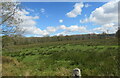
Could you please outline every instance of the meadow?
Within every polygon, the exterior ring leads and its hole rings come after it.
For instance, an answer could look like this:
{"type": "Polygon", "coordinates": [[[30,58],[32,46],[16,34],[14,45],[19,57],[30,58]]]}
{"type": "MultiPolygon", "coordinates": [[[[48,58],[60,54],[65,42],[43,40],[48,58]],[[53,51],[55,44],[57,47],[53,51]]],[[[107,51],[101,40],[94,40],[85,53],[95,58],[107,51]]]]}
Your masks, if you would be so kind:
{"type": "Polygon", "coordinates": [[[120,71],[118,70],[119,66],[119,59],[118,61],[119,56],[118,51],[119,51],[119,47],[117,43],[117,39],[88,39],[90,40],[63,41],[51,42],[39,43],[24,45],[18,45],[8,46],[4,48],[3,49],[3,55],[2,57],[3,61],[2,70],[3,76],[72,76],[72,70],[77,67],[78,68],[80,68],[82,72],[82,76],[120,76],[120,71]]]}

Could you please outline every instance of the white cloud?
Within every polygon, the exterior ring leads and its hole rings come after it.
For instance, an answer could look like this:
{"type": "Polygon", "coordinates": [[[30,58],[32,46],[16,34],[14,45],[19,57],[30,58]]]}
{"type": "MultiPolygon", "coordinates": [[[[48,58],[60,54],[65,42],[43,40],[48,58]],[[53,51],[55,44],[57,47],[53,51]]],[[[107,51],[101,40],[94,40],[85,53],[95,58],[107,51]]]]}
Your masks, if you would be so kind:
{"type": "Polygon", "coordinates": [[[89,18],[85,18],[84,20],[80,20],[81,23],[92,22],[98,25],[101,25],[101,27],[98,27],[93,30],[97,30],[96,31],[98,30],[102,32],[102,31],[107,32],[105,31],[110,30],[111,33],[117,31],[115,29],[117,28],[115,28],[111,25],[107,25],[109,24],[113,24],[117,26],[118,22],[118,1],[120,0],[113,0],[115,1],[111,1],[98,8],[97,8],[91,13],[89,18]],[[108,26],[112,26],[112,30],[110,27],[108,26]]]}
{"type": "Polygon", "coordinates": [[[116,24],[113,23],[109,23],[111,24],[106,24],[100,27],[94,28],[93,31],[96,32],[100,32],[103,33],[101,32],[111,33],[115,33],[117,31],[118,27],[114,25],[116,24]]]}
{"type": "Polygon", "coordinates": [[[35,16],[34,19],[39,19],[40,17],[39,16],[35,16]]]}
{"type": "Polygon", "coordinates": [[[60,18],[59,23],[63,23],[63,20],[61,19],[60,18]]]}
{"type": "Polygon", "coordinates": [[[68,27],[64,26],[66,25],[62,25],[58,27],[60,28],[58,29],[61,29],[67,32],[82,32],[83,33],[88,32],[85,26],[72,25],[68,27]]]}
{"type": "Polygon", "coordinates": [[[72,25],[68,27],[64,25],[59,26],[59,29],[64,30],[61,32],[56,34],[58,35],[57,36],[62,35],[66,36],[64,35],[71,35],[76,32],[79,33],[83,33],[81,34],[85,33],[89,33],[89,32],[86,28],[86,26],[82,26],[72,25]]]}
{"type": "Polygon", "coordinates": [[[57,36],[64,35],[62,36],[69,35],[70,35],[69,32],[64,31],[56,34],[57,36]]]}
{"type": "Polygon", "coordinates": [[[77,3],[74,5],[74,9],[66,14],[67,16],[73,18],[74,17],[78,17],[76,16],[81,15],[82,9],[84,6],[84,4],[82,3],[77,3]]]}
{"type": "Polygon", "coordinates": [[[85,23],[89,21],[89,19],[87,18],[83,20],[80,20],[80,23],[85,23]]]}
{"type": "Polygon", "coordinates": [[[41,13],[44,13],[45,11],[44,7],[43,9],[42,7],[40,10],[41,13]]]}
{"type": "Polygon", "coordinates": [[[62,32],[57,34],[57,35],[60,34],[58,35],[64,34],[62,35],[66,34],[69,35],[67,34],[75,32],[83,33],[87,33],[88,31],[86,28],[86,26],[84,26],[72,25],[68,27],[64,25],[59,25],[61,26],[54,27],[50,26],[46,28],[46,31],[50,33],[53,33],[57,31],[62,30],[62,32]]]}
{"type": "MultiPolygon", "coordinates": [[[[113,1],[109,2],[98,8],[97,8],[93,11],[88,19],[84,19],[86,20],[88,20],[84,22],[93,22],[97,24],[102,25],[109,23],[114,23],[118,22],[118,0],[113,1]]],[[[83,19],[83,21],[84,21],[84,20],[83,19]]]]}
{"type": "Polygon", "coordinates": [[[30,13],[24,9],[23,9],[20,11],[17,12],[23,16],[24,15],[28,15],[30,13]]]}
{"type": "Polygon", "coordinates": [[[68,27],[64,25],[59,25],[61,26],[52,27],[54,26],[48,26],[45,30],[47,34],[56,33],[54,32],[61,30],[59,31],[63,31],[62,32],[55,34],[58,35],[62,35],[60,34],[65,35],[69,35],[75,33],[73,32],[84,33],[88,33],[89,32],[86,28],[86,26],[82,26],[72,25],[68,27]]]}
{"type": "Polygon", "coordinates": [[[59,25],[59,29],[64,29],[64,31],[67,27],[65,25],[61,25],[60,27],[59,25]]]}
{"type": "Polygon", "coordinates": [[[35,12],[33,9],[29,8],[26,9],[31,12],[35,12]]]}
{"type": "Polygon", "coordinates": [[[83,5],[87,8],[91,6],[91,5],[87,3],[88,4],[83,5]]]}
{"type": "Polygon", "coordinates": [[[50,26],[49,27],[48,26],[46,30],[51,33],[53,33],[57,31],[57,28],[50,26]]]}
{"type": "Polygon", "coordinates": [[[23,34],[28,35],[37,35],[42,36],[40,35],[45,35],[49,34],[49,32],[45,30],[41,30],[40,28],[36,27],[36,23],[37,24],[35,20],[39,19],[39,16],[30,16],[28,11],[27,13],[27,11],[23,9],[24,10],[18,12],[22,15],[21,16],[20,18],[21,18],[23,22],[19,25],[19,28],[23,29],[24,31],[25,29],[25,33],[23,34]]]}

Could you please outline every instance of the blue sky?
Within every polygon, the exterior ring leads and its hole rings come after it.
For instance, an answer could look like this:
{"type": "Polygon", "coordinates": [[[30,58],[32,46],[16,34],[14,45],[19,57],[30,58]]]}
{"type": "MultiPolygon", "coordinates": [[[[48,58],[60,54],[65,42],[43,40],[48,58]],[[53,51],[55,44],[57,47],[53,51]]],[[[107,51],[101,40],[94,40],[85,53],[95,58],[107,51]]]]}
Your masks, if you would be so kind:
{"type": "MultiPolygon", "coordinates": [[[[21,2],[23,8],[24,8],[22,12],[23,12],[24,17],[26,18],[24,24],[22,24],[25,29],[27,29],[26,32],[25,36],[42,36],[49,35],[51,36],[63,34],[64,35],[68,35],[83,34],[94,33],[98,33],[107,32],[107,28],[105,31],[103,27],[105,27],[107,26],[108,28],[115,24],[115,20],[111,21],[108,21],[107,18],[107,14],[106,16],[106,20],[103,18],[108,24],[103,21],[101,21],[103,16],[102,15],[102,13],[104,13],[103,15],[105,14],[105,11],[114,9],[117,6],[110,8],[112,9],[107,8],[106,9],[107,5],[115,5],[113,4],[109,4],[106,2],[83,2],[85,3],[77,2],[21,2]],[[102,12],[101,8],[103,8],[104,12],[102,12]],[[99,10],[101,13],[99,15],[99,10]],[[103,31],[98,31],[101,29],[103,31]],[[26,24],[26,28],[24,27],[26,24]],[[96,19],[96,20],[94,19],[95,17],[96,19]],[[98,19],[99,18],[101,19],[98,19]],[[111,25],[108,25],[109,24],[111,25]]],[[[108,31],[112,33],[112,29],[111,29],[108,31]]],[[[111,3],[113,3],[112,1],[111,3]]],[[[109,12],[111,12],[110,10],[109,12]]]]}

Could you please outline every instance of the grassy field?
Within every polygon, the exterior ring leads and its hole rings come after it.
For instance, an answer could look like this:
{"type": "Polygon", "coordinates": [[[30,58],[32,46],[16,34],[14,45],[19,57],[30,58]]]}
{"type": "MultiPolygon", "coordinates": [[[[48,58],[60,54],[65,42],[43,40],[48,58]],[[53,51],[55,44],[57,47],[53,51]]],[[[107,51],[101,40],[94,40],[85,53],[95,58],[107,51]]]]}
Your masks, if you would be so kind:
{"type": "Polygon", "coordinates": [[[82,40],[84,41],[64,42],[59,42],[47,43],[24,45],[10,46],[5,49],[3,49],[3,55],[2,60],[3,58],[3,72],[2,70],[3,76],[71,76],[72,74],[72,70],[77,67],[81,69],[82,71],[82,76],[117,76],[119,75],[118,64],[118,49],[119,49],[117,44],[113,44],[114,41],[108,40],[90,41],[86,41],[82,40]],[[107,44],[108,42],[108,46],[107,44]]]}

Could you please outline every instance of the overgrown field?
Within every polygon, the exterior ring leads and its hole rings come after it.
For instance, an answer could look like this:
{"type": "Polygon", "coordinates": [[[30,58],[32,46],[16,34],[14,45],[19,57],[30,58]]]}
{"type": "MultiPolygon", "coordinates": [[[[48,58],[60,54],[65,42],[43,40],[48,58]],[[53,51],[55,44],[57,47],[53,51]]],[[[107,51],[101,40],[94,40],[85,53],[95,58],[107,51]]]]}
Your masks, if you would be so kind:
{"type": "Polygon", "coordinates": [[[71,76],[72,74],[72,70],[77,67],[78,69],[79,67],[82,71],[82,76],[116,76],[120,75],[119,73],[120,73],[118,69],[119,65],[118,55],[118,51],[119,49],[117,44],[108,39],[108,40],[90,41],[86,41],[82,40],[77,42],[78,41],[70,42],[62,42],[44,43],[32,44],[28,45],[24,45],[10,46],[3,49],[3,58],[2,56],[3,62],[3,76],[71,76]],[[106,43],[107,41],[108,45],[106,43]]]}

